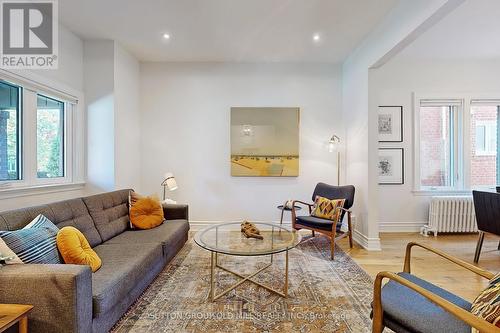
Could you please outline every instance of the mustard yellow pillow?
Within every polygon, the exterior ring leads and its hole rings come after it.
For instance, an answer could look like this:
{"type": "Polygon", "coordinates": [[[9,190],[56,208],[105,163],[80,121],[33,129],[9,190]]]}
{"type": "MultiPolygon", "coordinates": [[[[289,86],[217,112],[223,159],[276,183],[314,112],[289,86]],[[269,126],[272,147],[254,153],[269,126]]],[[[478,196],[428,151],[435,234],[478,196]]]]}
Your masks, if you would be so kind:
{"type": "Polygon", "coordinates": [[[162,205],[158,199],[153,197],[141,197],[131,204],[129,213],[130,215],[130,221],[134,228],[141,229],[150,229],[158,226],[162,224],[164,220],[164,216],[163,209],[162,205]]]}
{"type": "Polygon", "coordinates": [[[94,273],[96,271],[101,267],[102,263],[96,252],[92,249],[84,235],[77,229],[73,227],[67,226],[59,230],[56,240],[58,249],[66,264],[89,265],[94,273]]]}
{"type": "Polygon", "coordinates": [[[340,208],[344,207],[345,199],[335,199],[331,200],[320,196],[317,196],[315,200],[314,207],[313,211],[312,211],[311,215],[317,217],[332,220],[338,222],[342,212],[340,208]]]}

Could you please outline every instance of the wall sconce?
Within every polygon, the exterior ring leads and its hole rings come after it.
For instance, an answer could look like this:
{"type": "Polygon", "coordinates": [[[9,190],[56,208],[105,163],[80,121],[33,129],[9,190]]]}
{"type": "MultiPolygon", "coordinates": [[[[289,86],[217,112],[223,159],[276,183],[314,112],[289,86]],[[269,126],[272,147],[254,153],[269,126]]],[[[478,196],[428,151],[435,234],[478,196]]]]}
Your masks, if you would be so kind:
{"type": "Polygon", "coordinates": [[[164,180],[162,181],[161,186],[163,186],[163,199],[165,202],[166,198],[166,189],[167,187],[169,191],[174,191],[179,188],[178,187],[175,178],[171,172],[167,172],[164,176],[164,180]]]}
{"type": "Polygon", "coordinates": [[[340,155],[340,151],[339,147],[341,142],[340,138],[337,135],[333,134],[330,139],[328,143],[328,151],[331,153],[336,151],[337,153],[337,185],[340,185],[340,160],[341,156],[340,155]]]}

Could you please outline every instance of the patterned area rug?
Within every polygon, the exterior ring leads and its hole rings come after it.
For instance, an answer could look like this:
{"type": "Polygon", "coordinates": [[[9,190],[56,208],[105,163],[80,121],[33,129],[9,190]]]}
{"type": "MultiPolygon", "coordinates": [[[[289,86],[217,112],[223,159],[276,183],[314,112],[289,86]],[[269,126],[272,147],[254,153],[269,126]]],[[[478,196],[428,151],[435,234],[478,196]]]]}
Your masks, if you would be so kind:
{"type": "MultiPolygon", "coordinates": [[[[197,246],[191,239],[138,300],[115,326],[112,332],[272,332],[351,332],[358,333],[371,331],[370,306],[372,299],[372,280],[350,257],[337,247],[335,261],[329,260],[329,243],[325,237],[306,237],[300,245],[289,252],[289,298],[284,298],[246,281],[237,288],[213,302],[209,301],[210,265],[210,253],[197,246]]],[[[269,257],[243,257],[220,256],[220,264],[239,272],[251,273],[269,261],[269,257]]],[[[257,280],[277,289],[283,288],[285,254],[276,254],[274,258],[274,265],[256,276],[257,280]]],[[[218,293],[239,280],[235,276],[218,269],[217,289],[218,293]]]]}

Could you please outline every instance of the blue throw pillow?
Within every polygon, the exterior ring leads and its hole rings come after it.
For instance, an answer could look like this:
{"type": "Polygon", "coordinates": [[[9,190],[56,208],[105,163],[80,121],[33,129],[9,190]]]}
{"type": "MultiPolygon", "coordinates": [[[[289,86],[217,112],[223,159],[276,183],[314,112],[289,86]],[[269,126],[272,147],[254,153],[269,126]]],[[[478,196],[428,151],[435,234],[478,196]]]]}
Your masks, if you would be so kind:
{"type": "Polygon", "coordinates": [[[10,249],[21,259],[23,263],[50,264],[62,264],[57,248],[56,239],[59,228],[52,223],[49,219],[42,215],[38,215],[35,219],[22,229],[13,231],[0,231],[0,236],[10,249]]]}

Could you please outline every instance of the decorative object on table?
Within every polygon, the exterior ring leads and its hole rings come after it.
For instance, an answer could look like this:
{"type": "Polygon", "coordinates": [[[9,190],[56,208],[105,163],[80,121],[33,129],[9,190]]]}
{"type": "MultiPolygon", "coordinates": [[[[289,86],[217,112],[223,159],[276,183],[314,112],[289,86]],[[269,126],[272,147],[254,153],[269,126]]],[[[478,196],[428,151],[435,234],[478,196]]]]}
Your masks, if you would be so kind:
{"type": "Polygon", "coordinates": [[[330,139],[328,143],[328,151],[331,153],[336,152],[337,154],[337,185],[340,185],[340,180],[341,158],[340,145],[341,141],[339,137],[337,135],[333,134],[330,139]]]}
{"type": "Polygon", "coordinates": [[[241,223],[241,232],[248,238],[264,239],[263,238],[263,237],[260,233],[260,231],[254,224],[247,221],[243,221],[245,222],[241,223]]]}
{"type": "Polygon", "coordinates": [[[171,172],[168,172],[164,174],[164,179],[161,184],[162,187],[163,185],[163,201],[170,204],[174,204],[177,202],[176,201],[169,199],[166,198],[166,189],[167,187],[169,191],[174,191],[178,189],[178,186],[175,178],[171,172]]]}
{"type": "Polygon", "coordinates": [[[400,185],[404,184],[404,152],[403,148],[379,148],[378,161],[378,166],[379,185],[400,185]]]}
{"type": "Polygon", "coordinates": [[[311,230],[314,238],[316,231],[326,236],[330,239],[330,249],[331,259],[334,259],[335,240],[336,241],[348,236],[350,248],[353,248],[352,236],[351,213],[350,209],[354,202],[355,187],[351,185],[343,186],[334,186],[323,183],[317,183],[311,199],[316,200],[319,196],[330,200],[341,199],[345,200],[342,207],[338,206],[334,209],[342,212],[336,215],[336,220],[322,218],[312,215],[315,205],[312,203],[308,203],[297,200],[294,201],[294,205],[301,204],[307,206],[309,210],[309,216],[297,216],[295,207],[292,210],[292,228],[297,230],[304,229],[311,230]],[[348,224],[346,233],[342,231],[342,221],[347,212],[348,224]]]}
{"type": "Polygon", "coordinates": [[[17,331],[20,333],[28,333],[28,315],[34,307],[32,305],[14,304],[0,304],[0,332],[4,332],[13,326],[18,322],[18,327],[17,331]]]}
{"type": "Polygon", "coordinates": [[[403,142],[403,106],[379,106],[378,111],[378,138],[379,142],[403,142]]]}
{"type": "MultiPolygon", "coordinates": [[[[471,333],[471,328],[484,332],[499,332],[498,326],[492,324],[493,316],[484,316],[480,310],[476,312],[474,306],[466,300],[412,274],[411,269],[411,251],[414,246],[424,249],[470,271],[483,278],[494,281],[494,273],[489,272],[427,245],[413,242],[407,244],[403,273],[382,272],[378,273],[374,283],[373,302],[373,322],[372,333],[382,333],[386,327],[396,332],[438,332],[471,333]],[[390,281],[383,286],[383,279],[387,279],[390,281]]],[[[499,289],[493,288],[497,298],[490,294],[489,300],[493,305],[499,296],[499,289]]],[[[496,308],[496,322],[498,323],[498,308],[496,308]]],[[[479,298],[475,300],[479,302],[483,300],[479,298]]],[[[485,310],[485,303],[481,307],[485,310]]]]}
{"type": "Polygon", "coordinates": [[[6,244],[18,257],[23,263],[44,264],[61,264],[61,262],[56,243],[56,238],[59,228],[52,223],[48,218],[40,214],[22,229],[11,231],[0,231],[0,237],[6,244]]]}
{"type": "MultiPolygon", "coordinates": [[[[211,252],[210,299],[213,301],[226,294],[244,283],[242,282],[248,281],[265,289],[283,297],[288,297],[288,251],[294,248],[301,241],[301,236],[296,232],[275,224],[258,222],[254,224],[246,221],[243,223],[235,222],[231,222],[212,225],[196,233],[194,240],[201,247],[211,252]],[[264,256],[270,256],[270,262],[266,263],[263,267],[259,264],[260,268],[255,272],[248,275],[233,271],[226,267],[221,266],[218,260],[218,256],[223,254],[226,255],[258,258],[264,256]],[[273,256],[280,252],[285,252],[285,278],[283,291],[277,290],[256,280],[255,276],[265,270],[273,264],[273,256]],[[216,292],[215,271],[217,267],[242,279],[224,291],[217,295],[216,292]],[[242,237],[234,237],[240,230],[248,228],[246,226],[258,229],[263,239],[258,242],[249,242],[242,237]]],[[[227,259],[223,261],[227,264],[227,259]]]]}
{"type": "MultiPolygon", "coordinates": [[[[281,212],[280,221],[280,225],[282,225],[284,214],[285,211],[290,211],[291,213],[293,206],[293,200],[288,200],[282,205],[277,206],[277,210],[278,208],[281,212]]],[[[295,206],[295,209],[299,210],[302,208],[299,206],[295,206]]]]}
{"type": "Polygon", "coordinates": [[[67,226],[62,228],[61,228],[57,235],[57,246],[65,264],[85,265],[90,266],[92,272],[96,272],[101,266],[102,262],[97,253],[93,250],[82,232],[71,226],[67,226]]]}
{"type": "Polygon", "coordinates": [[[300,109],[296,107],[231,107],[231,176],[289,177],[297,177],[299,173],[299,135],[300,109]]]}
{"type": "MultiPolygon", "coordinates": [[[[474,211],[475,211],[477,224],[479,231],[479,238],[477,244],[474,258],[474,262],[478,263],[482,247],[485,234],[489,234],[497,236],[500,236],[500,212],[498,208],[500,205],[500,194],[491,192],[473,191],[474,211]]],[[[497,249],[500,251],[500,241],[497,249]]]]}
{"type": "Polygon", "coordinates": [[[130,222],[133,228],[142,229],[151,229],[156,227],[162,224],[164,220],[164,216],[163,207],[161,203],[158,198],[154,195],[149,197],[138,195],[135,191],[131,191],[129,196],[130,200],[129,214],[130,222]]]}

